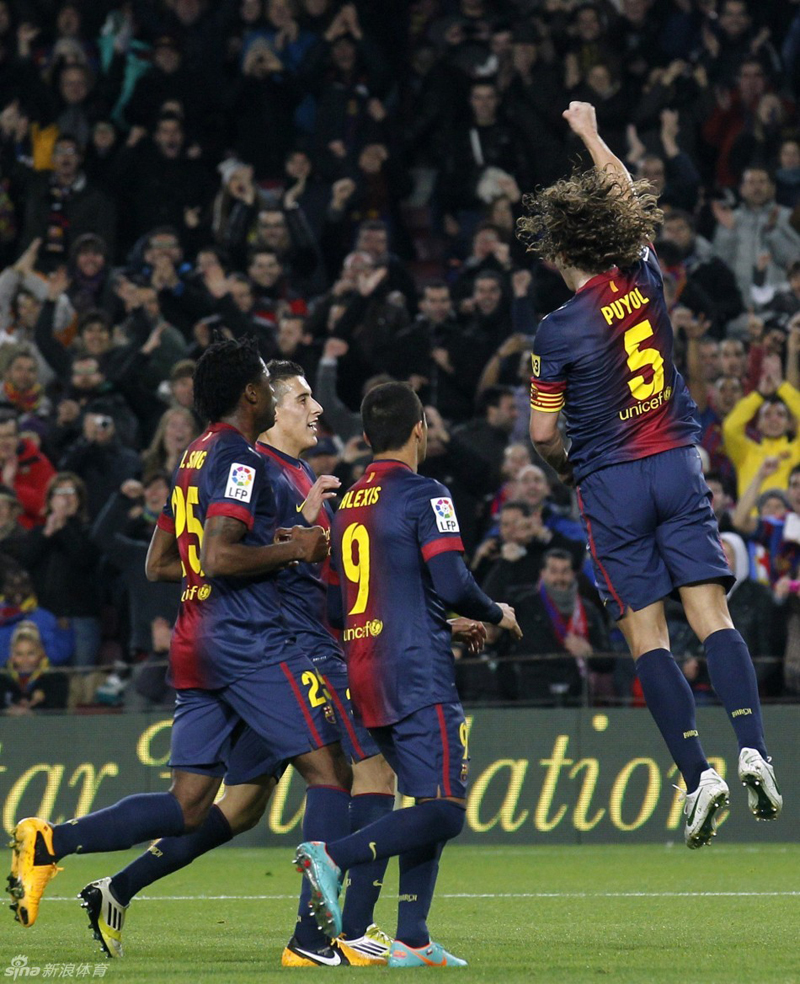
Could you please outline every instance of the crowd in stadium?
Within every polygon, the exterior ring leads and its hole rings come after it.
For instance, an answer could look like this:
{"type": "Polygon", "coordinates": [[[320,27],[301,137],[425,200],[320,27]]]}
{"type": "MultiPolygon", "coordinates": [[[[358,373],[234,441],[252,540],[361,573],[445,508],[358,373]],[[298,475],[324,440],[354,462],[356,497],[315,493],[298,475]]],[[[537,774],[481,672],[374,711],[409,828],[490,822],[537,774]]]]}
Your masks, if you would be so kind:
{"type": "MultiPolygon", "coordinates": [[[[335,474],[346,491],[371,459],[359,427],[359,401],[372,384],[390,379],[409,380],[426,405],[430,448],[423,470],[451,488],[472,570],[491,597],[514,604],[525,636],[459,668],[464,697],[641,703],[630,658],[599,603],[574,496],[537,457],[527,437],[531,343],[538,322],[570,297],[556,268],[527,254],[513,233],[524,193],[586,163],[560,114],[572,98],[592,102],[607,143],[652,187],[666,215],[658,242],[681,369],[697,404],[707,479],[736,584],[728,601],[755,660],[764,697],[795,699],[800,692],[800,206],[800,3],[777,0],[372,0],[0,0],[0,663],[9,662],[0,689],[8,714],[66,705],[66,681],[46,667],[106,668],[77,676],[69,689],[71,704],[157,702],[168,698],[162,673],[147,662],[166,653],[181,586],[146,583],[143,560],[175,466],[203,426],[192,406],[192,366],[215,337],[256,334],[263,357],[299,363],[324,410],[325,433],[308,457],[316,474],[335,474]]],[[[698,645],[677,604],[669,617],[674,649],[699,701],[713,699],[698,645]]]]}

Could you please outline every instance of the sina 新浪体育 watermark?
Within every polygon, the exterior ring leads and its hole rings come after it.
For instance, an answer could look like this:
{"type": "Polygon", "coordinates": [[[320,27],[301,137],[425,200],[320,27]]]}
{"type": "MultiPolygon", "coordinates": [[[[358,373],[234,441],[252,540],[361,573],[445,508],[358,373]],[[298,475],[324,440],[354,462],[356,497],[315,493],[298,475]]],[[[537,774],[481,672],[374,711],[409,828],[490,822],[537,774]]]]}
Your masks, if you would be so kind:
{"type": "Polygon", "coordinates": [[[3,971],[3,978],[13,981],[23,981],[28,978],[55,979],[104,977],[109,965],[105,963],[48,963],[41,965],[30,965],[27,956],[21,954],[12,958],[3,971]]]}

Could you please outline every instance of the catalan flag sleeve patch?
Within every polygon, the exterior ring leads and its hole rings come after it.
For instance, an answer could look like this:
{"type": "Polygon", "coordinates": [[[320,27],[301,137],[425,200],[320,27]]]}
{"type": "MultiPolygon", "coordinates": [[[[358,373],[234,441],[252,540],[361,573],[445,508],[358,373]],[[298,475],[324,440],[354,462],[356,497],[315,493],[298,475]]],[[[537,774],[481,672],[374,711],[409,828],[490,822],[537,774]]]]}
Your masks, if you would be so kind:
{"type": "Polygon", "coordinates": [[[530,398],[531,408],[539,411],[555,413],[559,412],[565,405],[566,381],[548,382],[532,377],[531,381],[530,398]]]}

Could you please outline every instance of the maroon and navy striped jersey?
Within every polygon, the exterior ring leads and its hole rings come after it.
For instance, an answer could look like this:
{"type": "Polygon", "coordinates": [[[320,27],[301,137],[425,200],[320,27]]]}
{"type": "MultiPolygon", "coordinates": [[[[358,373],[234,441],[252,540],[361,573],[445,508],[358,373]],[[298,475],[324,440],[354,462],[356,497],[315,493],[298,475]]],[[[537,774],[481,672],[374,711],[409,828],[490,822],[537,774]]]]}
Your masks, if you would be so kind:
{"type": "Polygon", "coordinates": [[[227,516],[244,523],[247,529],[242,545],[268,545],[273,542],[277,518],[274,496],[264,460],[235,427],[215,423],[187,448],[174,474],[171,494],[158,521],[159,528],[176,536],[183,572],[181,605],[170,645],[170,681],[176,689],[192,688],[217,689],[253,671],[262,662],[277,662],[298,651],[283,619],[275,575],[251,577],[209,577],[203,572],[200,558],[205,522],[215,516],[227,516]]]}
{"type": "Polygon", "coordinates": [[[332,526],[332,579],[341,592],[345,620],[343,635],[353,707],[368,728],[389,725],[428,705],[457,701],[450,633],[445,606],[435,590],[426,561],[445,551],[464,551],[450,493],[441,483],[418,474],[399,461],[379,460],[369,465],[362,477],[343,497],[332,526]]]}
{"type": "Polygon", "coordinates": [[[700,437],[695,415],[696,406],[673,362],[673,331],[664,299],[662,274],[654,251],[648,247],[640,261],[626,271],[616,268],[591,278],[568,302],[541,321],[534,340],[532,361],[531,408],[547,412],[565,411],[571,445],[569,453],[577,482],[601,467],[642,458],[678,447],[696,444],[700,437]]]}
{"type": "MultiPolygon", "coordinates": [[[[278,580],[284,618],[301,651],[313,661],[332,656],[343,660],[342,650],[329,626],[327,606],[327,586],[329,579],[329,558],[320,564],[299,563],[279,571],[278,580]]],[[[304,461],[288,455],[267,444],[258,442],[255,447],[265,458],[275,498],[278,526],[290,528],[295,525],[309,526],[302,514],[302,508],[316,478],[310,466],[304,461]]],[[[330,531],[333,511],[326,502],[313,524],[330,531]]]]}

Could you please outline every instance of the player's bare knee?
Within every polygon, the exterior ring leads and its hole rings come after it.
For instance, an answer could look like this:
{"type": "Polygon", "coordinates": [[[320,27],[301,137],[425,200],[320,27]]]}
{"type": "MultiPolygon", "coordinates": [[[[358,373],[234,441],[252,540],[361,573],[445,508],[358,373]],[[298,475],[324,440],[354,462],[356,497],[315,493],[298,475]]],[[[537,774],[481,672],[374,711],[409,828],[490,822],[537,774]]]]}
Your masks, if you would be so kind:
{"type": "Polygon", "coordinates": [[[349,791],[352,786],[353,777],[352,768],[345,757],[341,747],[338,743],[334,743],[297,757],[292,763],[308,786],[323,785],[337,786],[349,791]]]}
{"type": "Polygon", "coordinates": [[[169,791],[178,801],[183,814],[185,832],[190,832],[199,828],[205,820],[213,803],[221,782],[220,778],[189,773],[176,772],[173,776],[173,781],[169,791]]]}
{"type": "Polygon", "coordinates": [[[681,599],[688,623],[700,641],[704,642],[708,636],[717,631],[734,628],[728,609],[725,588],[719,583],[711,582],[704,584],[687,586],[680,589],[681,599]]]}
{"type": "Polygon", "coordinates": [[[396,786],[395,774],[384,757],[379,754],[356,763],[353,768],[353,782],[352,795],[370,794],[394,795],[396,786]]]}

